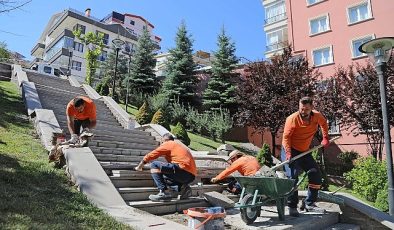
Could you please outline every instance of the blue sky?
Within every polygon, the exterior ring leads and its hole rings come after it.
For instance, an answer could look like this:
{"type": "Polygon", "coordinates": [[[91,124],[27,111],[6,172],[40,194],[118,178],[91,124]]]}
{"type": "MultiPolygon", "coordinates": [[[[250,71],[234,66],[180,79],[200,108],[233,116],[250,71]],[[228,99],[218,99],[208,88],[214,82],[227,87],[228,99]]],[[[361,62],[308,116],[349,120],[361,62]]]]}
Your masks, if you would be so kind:
{"type": "Polygon", "coordinates": [[[21,53],[30,59],[30,51],[36,43],[51,15],[70,7],[83,12],[87,7],[92,9],[91,15],[100,19],[114,11],[139,15],[145,18],[155,26],[154,33],[162,38],[161,46],[163,52],[175,46],[174,40],[177,29],[182,20],[186,21],[186,26],[194,41],[194,50],[216,51],[217,47],[217,36],[223,26],[237,48],[237,56],[246,58],[250,60],[262,60],[265,49],[265,36],[263,30],[264,11],[260,0],[199,0],[195,1],[187,0],[114,0],[110,1],[98,0],[34,0],[20,10],[0,15],[0,41],[5,41],[9,49],[21,53]]]}

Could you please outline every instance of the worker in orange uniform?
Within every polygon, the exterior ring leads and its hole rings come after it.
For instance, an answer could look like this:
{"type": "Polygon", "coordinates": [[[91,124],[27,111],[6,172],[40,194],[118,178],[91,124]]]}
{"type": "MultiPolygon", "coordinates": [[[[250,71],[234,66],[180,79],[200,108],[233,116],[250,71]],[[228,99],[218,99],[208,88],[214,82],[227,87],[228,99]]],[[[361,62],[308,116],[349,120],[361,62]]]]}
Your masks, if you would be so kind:
{"type": "MultiPolygon", "coordinates": [[[[213,184],[225,178],[235,171],[238,171],[241,175],[246,176],[251,176],[256,174],[256,173],[261,167],[259,163],[255,157],[247,155],[237,150],[233,150],[229,155],[229,157],[227,161],[230,165],[230,166],[220,173],[220,174],[210,180],[213,184]]],[[[236,180],[232,180],[229,184],[228,186],[231,192],[235,194],[239,194],[242,190],[241,186],[236,180]]]]}
{"type": "Polygon", "coordinates": [[[144,156],[143,160],[135,168],[136,171],[142,171],[144,165],[153,160],[163,155],[168,162],[154,161],[150,163],[151,175],[159,191],[159,193],[155,195],[153,194],[149,196],[149,199],[153,201],[161,201],[171,199],[172,195],[169,191],[168,186],[177,185],[180,195],[180,199],[187,199],[191,194],[191,189],[189,185],[195,178],[197,174],[197,170],[195,162],[189,150],[183,145],[174,141],[174,137],[168,133],[162,136],[162,144],[157,148],[144,156]],[[173,184],[172,185],[166,183],[165,179],[173,184]]]}
{"type": "Polygon", "coordinates": [[[88,97],[84,96],[77,96],[68,103],[66,111],[68,128],[71,135],[71,139],[67,143],[78,143],[78,137],[81,132],[81,127],[86,131],[88,131],[96,126],[96,106],[92,99],[88,97]]]}
{"type": "MultiPolygon", "coordinates": [[[[302,97],[299,102],[299,110],[287,117],[285,124],[282,142],[282,148],[281,155],[282,161],[289,160],[294,157],[309,149],[313,138],[318,129],[319,125],[322,131],[323,137],[321,144],[325,147],[329,146],[328,126],[327,121],[323,115],[317,111],[313,109],[313,100],[309,97],[302,97]]],[[[321,186],[321,174],[318,166],[311,154],[308,154],[296,160],[285,166],[286,175],[297,182],[299,174],[303,171],[308,173],[309,184],[308,185],[308,193],[305,202],[305,209],[308,211],[320,213],[325,213],[324,209],[317,207],[315,203],[318,195],[318,191],[321,186]]],[[[298,192],[297,190],[288,197],[289,212],[291,216],[298,217],[299,213],[297,209],[298,201],[298,192]]]]}

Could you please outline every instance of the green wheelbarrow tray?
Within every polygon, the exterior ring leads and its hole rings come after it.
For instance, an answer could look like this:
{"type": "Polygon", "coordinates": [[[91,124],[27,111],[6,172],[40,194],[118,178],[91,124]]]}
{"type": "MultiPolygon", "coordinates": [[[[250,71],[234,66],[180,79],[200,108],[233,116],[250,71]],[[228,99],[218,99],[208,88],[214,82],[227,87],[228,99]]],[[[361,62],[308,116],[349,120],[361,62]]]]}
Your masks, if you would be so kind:
{"type": "Polygon", "coordinates": [[[241,216],[242,220],[248,224],[252,224],[259,215],[260,217],[261,207],[267,203],[275,200],[277,206],[278,216],[280,220],[285,220],[285,206],[287,202],[287,198],[291,193],[297,189],[299,184],[305,179],[306,175],[295,185],[295,180],[291,179],[271,177],[257,176],[252,177],[244,176],[236,176],[234,177],[243,188],[241,194],[239,202],[235,204],[235,208],[240,208],[241,216]]]}

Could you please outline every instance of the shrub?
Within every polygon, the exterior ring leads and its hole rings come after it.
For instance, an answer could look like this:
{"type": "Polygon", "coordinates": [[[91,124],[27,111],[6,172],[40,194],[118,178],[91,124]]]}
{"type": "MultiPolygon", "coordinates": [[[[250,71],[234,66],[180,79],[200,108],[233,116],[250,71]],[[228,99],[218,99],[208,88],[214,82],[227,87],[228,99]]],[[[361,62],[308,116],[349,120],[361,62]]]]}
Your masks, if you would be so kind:
{"type": "Polygon", "coordinates": [[[182,124],[183,123],[178,122],[176,126],[172,128],[171,133],[177,137],[177,139],[178,139],[186,145],[188,146],[190,143],[190,138],[189,138],[186,130],[182,124]]]}
{"type": "Polygon", "coordinates": [[[141,92],[136,92],[132,94],[130,94],[130,102],[138,108],[142,106],[145,102],[149,102],[150,100],[150,96],[145,94],[141,92]]]}
{"type": "Polygon", "coordinates": [[[96,89],[96,93],[97,91],[100,95],[104,96],[108,96],[110,92],[109,91],[109,78],[105,78],[103,79],[97,84],[96,89]]]}
{"type": "Polygon", "coordinates": [[[137,122],[142,125],[142,124],[146,124],[150,122],[151,121],[150,110],[149,106],[147,102],[144,102],[142,106],[139,109],[135,117],[137,122]]]}
{"type": "Polygon", "coordinates": [[[380,210],[384,212],[388,212],[389,211],[388,196],[388,184],[386,181],[386,183],[383,190],[381,190],[378,192],[377,197],[375,203],[375,207],[376,207],[380,210]]]}
{"type": "Polygon", "coordinates": [[[183,124],[181,125],[186,125],[186,119],[188,112],[187,108],[178,102],[175,102],[171,104],[171,124],[176,124],[179,122],[183,124]]]}
{"type": "Polygon", "coordinates": [[[358,153],[354,151],[346,151],[348,152],[343,152],[338,155],[338,159],[341,161],[341,165],[342,173],[345,173],[351,171],[354,167],[354,163],[352,162],[358,158],[358,153]]]}
{"type": "Polygon", "coordinates": [[[346,179],[352,186],[354,192],[360,195],[368,201],[375,202],[379,190],[383,189],[384,186],[387,180],[387,171],[385,166],[385,162],[380,162],[371,156],[366,158],[361,158],[357,160],[354,168],[349,172],[345,174],[346,179]]]}
{"type": "Polygon", "coordinates": [[[221,109],[217,112],[207,112],[206,114],[207,128],[210,135],[215,141],[217,137],[219,139],[224,143],[225,142],[224,138],[224,134],[229,130],[232,128],[233,122],[230,115],[229,111],[226,109],[221,109]]]}
{"type": "Polygon", "coordinates": [[[153,116],[151,122],[153,124],[158,124],[162,126],[168,130],[170,130],[170,127],[168,122],[162,111],[162,109],[159,109],[153,116]]]}
{"type": "Polygon", "coordinates": [[[265,165],[269,167],[272,167],[273,165],[273,161],[271,152],[270,148],[268,144],[264,143],[260,151],[258,152],[256,157],[260,165],[265,165]]]}

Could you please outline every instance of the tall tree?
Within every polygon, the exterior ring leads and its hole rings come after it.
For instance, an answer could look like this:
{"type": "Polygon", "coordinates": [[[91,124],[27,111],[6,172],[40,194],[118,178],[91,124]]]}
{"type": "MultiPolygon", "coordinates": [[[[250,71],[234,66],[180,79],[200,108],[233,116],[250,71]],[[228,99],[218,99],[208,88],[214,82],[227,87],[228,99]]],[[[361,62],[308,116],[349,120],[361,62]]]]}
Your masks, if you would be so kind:
{"type": "Polygon", "coordinates": [[[130,78],[126,77],[124,84],[126,84],[129,79],[130,87],[134,92],[141,92],[145,94],[152,94],[156,91],[158,86],[155,74],[154,69],[156,62],[153,51],[155,50],[154,45],[150,37],[150,35],[147,29],[144,29],[142,34],[139,38],[136,51],[133,58],[131,63],[130,78]]]}
{"type": "Polygon", "coordinates": [[[8,62],[10,57],[10,53],[7,48],[7,44],[4,42],[0,42],[0,61],[7,62],[8,62]]]}
{"type": "Polygon", "coordinates": [[[81,30],[77,30],[73,31],[73,33],[87,48],[87,50],[85,54],[86,62],[86,74],[85,81],[87,84],[92,85],[94,75],[98,66],[98,62],[97,59],[102,52],[104,46],[103,39],[103,34],[101,33],[96,34],[92,32],[89,32],[84,35],[82,35],[81,30]]]}
{"type": "Polygon", "coordinates": [[[238,62],[238,60],[235,54],[236,49],[234,43],[231,41],[230,37],[226,35],[224,27],[221,32],[218,36],[218,42],[217,40],[218,50],[214,54],[214,59],[212,62],[212,74],[207,87],[203,93],[203,105],[205,109],[216,110],[223,108],[230,110],[231,113],[234,113],[236,105],[235,90],[236,90],[233,79],[240,76],[236,73],[234,71],[238,62]]]}
{"type": "Polygon", "coordinates": [[[237,96],[239,107],[236,115],[236,119],[239,124],[245,126],[245,125],[253,127],[257,132],[262,133],[265,131],[271,132],[273,153],[275,153],[275,139],[280,129],[284,124],[286,117],[297,110],[299,99],[303,96],[313,96],[314,86],[319,75],[319,73],[311,68],[305,58],[293,58],[291,54],[292,50],[290,46],[283,50],[283,54],[274,56],[270,61],[250,63],[249,65],[250,75],[243,79],[237,89],[237,96]]]}
{"type": "Polygon", "coordinates": [[[193,52],[191,35],[188,34],[185,23],[183,21],[177,31],[176,38],[176,47],[169,51],[170,55],[166,64],[166,78],[164,81],[161,93],[163,93],[168,98],[172,101],[179,99],[179,103],[186,105],[195,105],[198,103],[196,91],[196,86],[198,82],[197,78],[194,74],[195,64],[193,60],[192,52],[193,52]]]}
{"type": "MultiPolygon", "coordinates": [[[[116,53],[116,49],[113,45],[111,49],[112,50],[108,53],[107,57],[104,62],[101,62],[100,71],[101,84],[106,84],[106,87],[112,88],[113,86],[113,79],[115,71],[114,65],[115,66],[116,53]]],[[[117,76],[117,80],[115,83],[116,87],[116,91],[115,91],[117,95],[114,96],[115,99],[123,98],[125,86],[126,85],[122,84],[124,80],[127,76],[128,70],[128,63],[129,57],[124,55],[119,52],[118,59],[116,74],[117,76]]]]}
{"type": "MultiPolygon", "coordinates": [[[[337,119],[342,127],[350,132],[355,136],[362,134],[366,134],[370,149],[370,154],[376,158],[382,159],[383,130],[382,115],[381,111],[379,83],[377,74],[373,65],[369,62],[365,65],[351,65],[346,68],[342,67],[338,68],[332,79],[329,80],[325,86],[326,90],[317,92],[317,95],[323,103],[319,105],[322,111],[326,111],[335,119],[337,119]]],[[[391,62],[390,61],[388,71],[385,72],[388,79],[387,89],[388,111],[394,111],[394,82],[392,77],[394,74],[391,62]]],[[[388,116],[391,127],[394,126],[394,116],[388,116]]]]}

